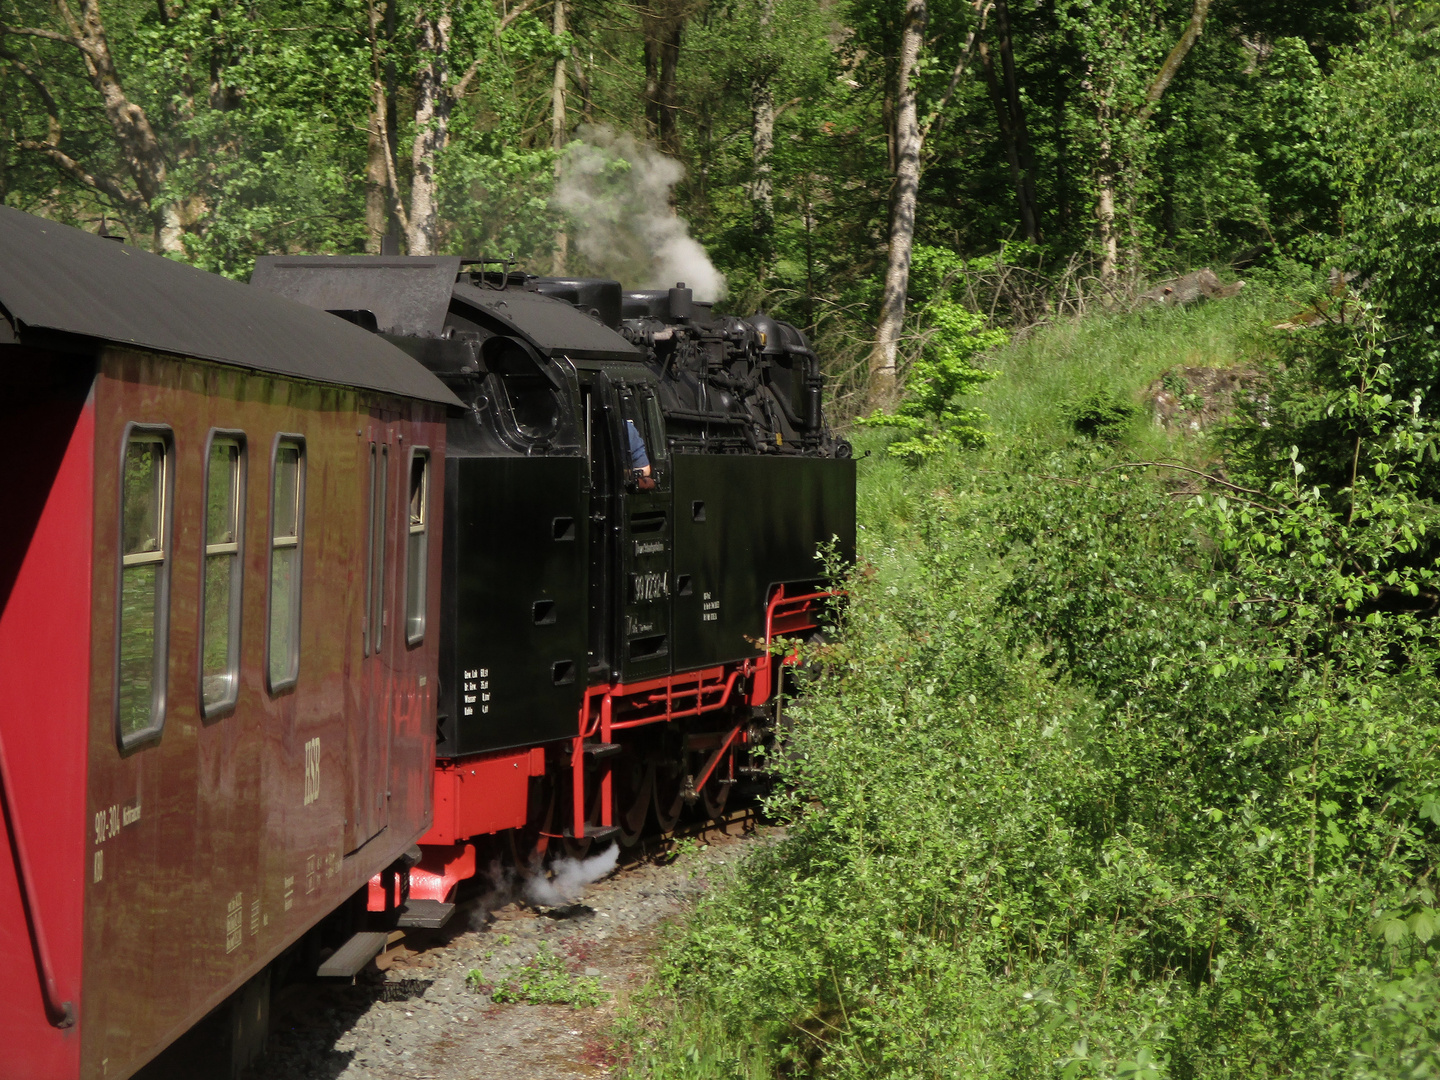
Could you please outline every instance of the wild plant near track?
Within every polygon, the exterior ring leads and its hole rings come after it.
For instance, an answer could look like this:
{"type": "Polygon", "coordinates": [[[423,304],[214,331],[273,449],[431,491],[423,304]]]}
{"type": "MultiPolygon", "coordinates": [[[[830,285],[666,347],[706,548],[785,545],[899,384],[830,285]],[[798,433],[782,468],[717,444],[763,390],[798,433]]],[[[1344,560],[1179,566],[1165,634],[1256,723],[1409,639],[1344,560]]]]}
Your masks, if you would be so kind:
{"type": "Polygon", "coordinates": [[[936,461],[909,475],[908,522],[870,551],[836,641],[821,648],[785,766],[794,789],[772,809],[795,820],[788,839],[752,859],[736,887],[705,904],[670,954],[663,974],[679,1020],[642,1044],[634,1069],[655,1076],[782,1075],[932,1077],[1433,1077],[1440,1074],[1440,988],[1431,967],[1440,830],[1440,701],[1435,675],[1436,552],[1426,488],[1430,432],[1418,411],[1391,400],[1374,349],[1352,338],[1333,368],[1334,389],[1365,442],[1352,478],[1311,485],[1300,449],[1256,461],[1249,474],[1210,478],[1126,461],[1126,454],[1089,441],[936,461]]]}

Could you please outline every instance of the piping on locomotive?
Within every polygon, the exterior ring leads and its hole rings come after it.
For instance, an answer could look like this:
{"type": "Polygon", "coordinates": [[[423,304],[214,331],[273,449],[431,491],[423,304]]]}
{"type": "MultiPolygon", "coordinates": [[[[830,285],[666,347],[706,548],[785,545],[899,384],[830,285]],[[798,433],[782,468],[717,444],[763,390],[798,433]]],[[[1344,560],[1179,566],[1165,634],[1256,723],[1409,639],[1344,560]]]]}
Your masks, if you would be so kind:
{"type": "Polygon", "coordinates": [[[371,910],[398,911],[401,925],[437,925],[449,915],[457,882],[475,872],[475,838],[510,830],[522,862],[534,862],[557,840],[573,851],[613,839],[633,844],[650,819],[668,830],[690,804],[720,814],[733,787],[760,784],[763,771],[750,756],[777,724],[777,694],[794,653],[773,648],[775,638],[814,632],[832,595],[816,549],[833,542],[842,561],[854,558],[855,474],[849,444],[835,437],[823,419],[819,362],[800,330],[767,316],[718,315],[684,287],[627,293],[613,280],[533,277],[498,263],[449,257],[276,257],[259,259],[252,283],[373,329],[414,356],[465,401],[466,412],[448,421],[440,688],[434,822],[413,870],[400,866],[371,884],[371,910]]]}

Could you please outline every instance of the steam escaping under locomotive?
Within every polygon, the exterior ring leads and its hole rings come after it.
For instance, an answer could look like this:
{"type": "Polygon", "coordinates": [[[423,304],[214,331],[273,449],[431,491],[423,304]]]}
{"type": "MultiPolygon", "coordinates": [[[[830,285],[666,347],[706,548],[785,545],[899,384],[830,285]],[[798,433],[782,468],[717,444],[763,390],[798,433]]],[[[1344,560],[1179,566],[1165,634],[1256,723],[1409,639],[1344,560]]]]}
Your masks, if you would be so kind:
{"type": "Polygon", "coordinates": [[[259,260],[251,283],[373,330],[415,357],[465,403],[447,429],[435,819],[417,864],[372,883],[371,911],[398,911],[401,919],[432,926],[448,915],[457,881],[474,871],[474,839],[512,829],[523,859],[535,859],[555,840],[574,850],[613,838],[632,843],[650,821],[668,829],[687,806],[718,814],[734,787],[757,786],[765,770],[753,757],[780,719],[775,703],[790,659],[777,639],[814,633],[832,596],[818,551],[829,544],[837,566],[854,557],[854,470],[849,446],[824,423],[819,361],[801,330],[767,316],[720,315],[685,287],[626,293],[616,281],[533,276],[496,263],[449,257],[267,257],[259,260]]]}

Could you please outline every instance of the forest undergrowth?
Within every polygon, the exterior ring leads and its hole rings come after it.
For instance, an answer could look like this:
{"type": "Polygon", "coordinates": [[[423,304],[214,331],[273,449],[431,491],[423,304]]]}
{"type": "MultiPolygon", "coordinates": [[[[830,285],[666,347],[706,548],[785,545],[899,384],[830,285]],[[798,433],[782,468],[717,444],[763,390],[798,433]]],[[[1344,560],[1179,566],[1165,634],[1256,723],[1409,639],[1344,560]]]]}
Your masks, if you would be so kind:
{"type": "Polygon", "coordinates": [[[836,1077],[1411,1078],[1440,1077],[1440,982],[1434,974],[1436,857],[1440,852],[1440,711],[1437,707],[1431,428],[1386,354],[1384,322],[1358,301],[1305,332],[1272,332],[1286,305],[1259,290],[1247,300],[1054,325],[1000,350],[978,405],[988,416],[990,444],[905,462],[879,452],[895,432],[862,433],[860,558],[846,610],[828,643],[808,650],[809,685],[779,767],[787,783],[768,808],[790,827],[675,932],[650,1000],[621,1026],[617,1045],[634,1077],[836,1077]],[[1140,397],[1174,365],[1247,367],[1264,378],[1222,428],[1183,437],[1156,432],[1140,397]],[[1109,424],[1082,435],[1075,405],[1102,394],[1119,403],[1109,424]]]}

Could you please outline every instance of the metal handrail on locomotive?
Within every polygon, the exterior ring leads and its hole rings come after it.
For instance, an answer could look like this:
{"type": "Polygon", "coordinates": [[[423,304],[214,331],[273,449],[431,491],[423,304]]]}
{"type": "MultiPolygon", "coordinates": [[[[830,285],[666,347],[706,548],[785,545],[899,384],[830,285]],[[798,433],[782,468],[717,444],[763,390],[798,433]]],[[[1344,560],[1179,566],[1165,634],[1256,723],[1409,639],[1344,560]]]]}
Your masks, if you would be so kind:
{"type": "Polygon", "coordinates": [[[841,563],[854,557],[855,473],[850,448],[823,421],[820,365],[801,330],[765,315],[720,315],[685,287],[626,293],[616,281],[535,276],[461,257],[273,257],[259,259],[252,284],[326,310],[378,333],[418,359],[465,403],[465,412],[448,420],[439,710],[434,825],[422,840],[422,861],[372,882],[370,908],[431,925],[446,918],[458,881],[474,872],[476,839],[508,830],[522,861],[534,863],[557,841],[573,852],[613,839],[633,844],[650,822],[669,830],[687,807],[716,816],[736,787],[761,784],[763,771],[753,754],[777,724],[776,693],[795,652],[775,647],[775,638],[814,633],[833,594],[817,551],[829,544],[841,563]]]}

